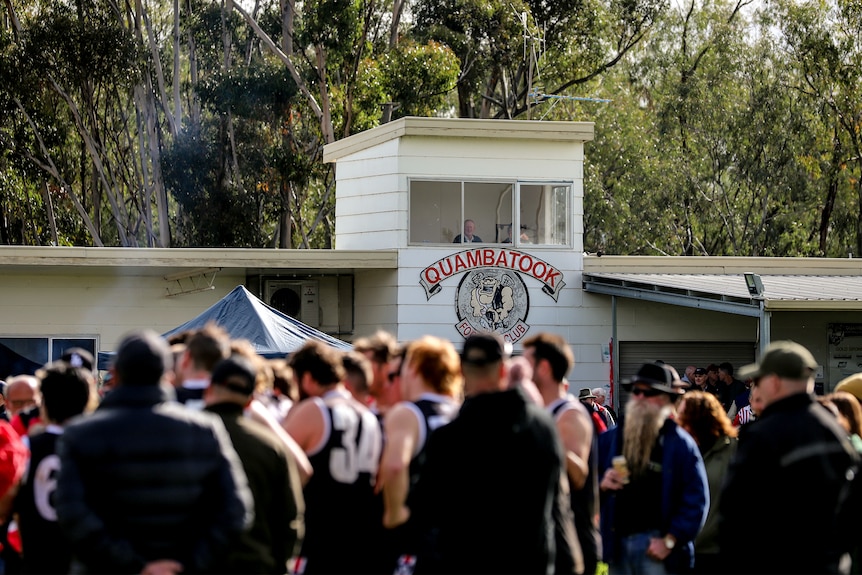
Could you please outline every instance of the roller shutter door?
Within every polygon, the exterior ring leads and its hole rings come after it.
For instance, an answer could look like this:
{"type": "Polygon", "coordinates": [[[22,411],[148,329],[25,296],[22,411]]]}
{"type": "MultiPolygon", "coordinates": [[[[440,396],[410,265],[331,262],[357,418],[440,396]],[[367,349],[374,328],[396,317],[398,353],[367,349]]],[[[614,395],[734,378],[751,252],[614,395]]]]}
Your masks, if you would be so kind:
{"type": "MultiPolygon", "coordinates": [[[[742,366],[754,362],[757,344],[753,342],[619,342],[619,373],[616,381],[621,381],[634,375],[643,363],[661,360],[677,369],[682,378],[686,366],[691,365],[704,368],[711,363],[718,365],[726,361],[733,365],[735,372],[742,366]]],[[[618,398],[617,407],[624,405],[629,395],[620,387],[614,398],[618,398]]]]}

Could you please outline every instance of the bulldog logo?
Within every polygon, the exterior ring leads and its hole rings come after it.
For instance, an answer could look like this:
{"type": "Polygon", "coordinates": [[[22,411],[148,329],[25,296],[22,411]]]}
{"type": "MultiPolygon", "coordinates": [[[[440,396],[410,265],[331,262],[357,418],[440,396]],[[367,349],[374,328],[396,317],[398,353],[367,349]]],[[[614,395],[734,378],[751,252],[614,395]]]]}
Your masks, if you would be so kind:
{"type": "Polygon", "coordinates": [[[525,321],[529,306],[529,297],[525,284],[518,274],[495,268],[481,268],[466,273],[459,284],[456,294],[456,307],[459,322],[455,326],[464,338],[477,331],[487,331],[499,333],[505,340],[513,343],[523,338],[529,328],[525,321]]]}

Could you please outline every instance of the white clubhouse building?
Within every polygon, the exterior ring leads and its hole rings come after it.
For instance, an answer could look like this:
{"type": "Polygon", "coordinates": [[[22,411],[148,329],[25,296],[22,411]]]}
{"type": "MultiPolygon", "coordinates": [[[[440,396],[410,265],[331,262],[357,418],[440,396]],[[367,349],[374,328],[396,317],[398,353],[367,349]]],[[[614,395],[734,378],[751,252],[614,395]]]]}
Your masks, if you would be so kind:
{"type": "Polygon", "coordinates": [[[347,341],[382,328],[404,342],[428,333],[451,340],[457,348],[471,331],[494,330],[510,340],[518,352],[521,340],[543,330],[559,333],[570,343],[578,362],[569,378],[571,389],[608,385],[632,374],[642,362],[660,359],[679,368],[728,361],[737,366],[753,360],[769,340],[794,339],[809,348],[821,364],[816,381],[827,391],[843,377],[862,370],[862,259],[589,256],[583,253],[583,167],[585,144],[593,139],[593,123],[417,118],[404,118],[325,146],[324,160],[337,164],[335,250],[84,248],[0,246],[0,379],[14,371],[16,358],[44,364],[73,344],[99,351],[112,350],[125,332],[143,326],[164,333],[197,315],[241,284],[267,303],[313,327],[347,341]],[[473,222],[474,242],[452,241],[464,234],[465,220],[473,222]]]}

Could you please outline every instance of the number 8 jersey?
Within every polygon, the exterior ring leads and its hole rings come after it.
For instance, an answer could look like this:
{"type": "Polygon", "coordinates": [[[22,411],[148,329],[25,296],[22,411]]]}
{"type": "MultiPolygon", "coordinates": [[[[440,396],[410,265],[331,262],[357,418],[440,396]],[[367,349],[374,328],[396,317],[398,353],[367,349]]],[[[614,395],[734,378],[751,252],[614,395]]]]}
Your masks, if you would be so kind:
{"type": "Polygon", "coordinates": [[[368,408],[353,399],[347,390],[337,389],[312,399],[321,411],[324,422],[324,431],[318,446],[309,450],[308,455],[314,472],[304,490],[306,506],[306,532],[301,555],[305,560],[305,573],[368,573],[376,571],[380,560],[374,551],[382,519],[381,502],[374,490],[382,447],[382,433],[378,420],[368,408]]]}

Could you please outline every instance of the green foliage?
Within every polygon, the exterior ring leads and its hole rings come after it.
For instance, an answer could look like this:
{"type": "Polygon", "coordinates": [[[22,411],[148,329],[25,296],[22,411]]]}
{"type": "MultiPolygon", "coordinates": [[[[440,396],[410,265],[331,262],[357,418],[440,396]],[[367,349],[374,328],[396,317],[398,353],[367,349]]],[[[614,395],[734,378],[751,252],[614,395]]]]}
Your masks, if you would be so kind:
{"type": "MultiPolygon", "coordinates": [[[[173,2],[145,2],[157,54],[134,2],[120,15],[109,0],[74,3],[28,0],[21,7],[22,35],[0,27],[0,243],[155,245],[159,225],[170,226],[170,245],[332,247],[334,222],[333,171],[321,158],[323,142],[378,126],[386,104],[394,104],[392,117],[448,115],[483,117],[594,121],[596,138],[586,146],[584,239],[586,250],[620,254],[755,255],[821,255],[837,257],[862,253],[862,43],[862,9],[856,0],[774,1],[741,11],[729,0],[674,5],[662,0],[415,0],[401,23],[398,43],[390,45],[391,2],[380,0],[314,0],[297,4],[291,61],[306,90],[302,93],[284,63],[270,54],[238,12],[223,12],[223,3],[206,0],[181,1],[179,53],[173,45],[173,2]],[[541,100],[530,92],[612,99],[611,103],[541,100]],[[156,211],[160,169],[166,191],[164,211],[156,211]],[[52,212],[57,226],[56,240],[49,224],[52,212]]],[[[278,1],[261,2],[257,22],[278,46],[287,32],[278,1]]]]}
{"type": "Polygon", "coordinates": [[[456,86],[459,70],[459,61],[452,51],[444,45],[430,40],[427,44],[421,45],[406,41],[384,56],[383,61],[385,76],[385,90],[392,102],[397,102],[400,106],[393,114],[393,118],[408,116],[428,117],[434,115],[444,107],[449,92],[456,86]]]}
{"type": "Polygon", "coordinates": [[[206,79],[198,87],[198,93],[203,103],[221,114],[231,113],[236,116],[248,119],[265,120],[285,113],[297,90],[295,83],[283,66],[277,66],[270,63],[257,65],[247,68],[230,70],[225,73],[219,71],[206,79]]]}

